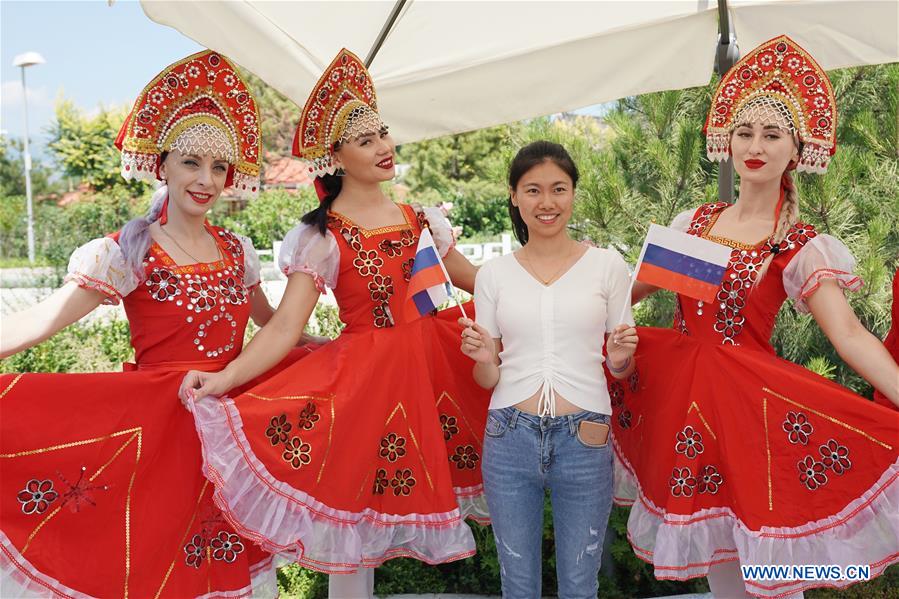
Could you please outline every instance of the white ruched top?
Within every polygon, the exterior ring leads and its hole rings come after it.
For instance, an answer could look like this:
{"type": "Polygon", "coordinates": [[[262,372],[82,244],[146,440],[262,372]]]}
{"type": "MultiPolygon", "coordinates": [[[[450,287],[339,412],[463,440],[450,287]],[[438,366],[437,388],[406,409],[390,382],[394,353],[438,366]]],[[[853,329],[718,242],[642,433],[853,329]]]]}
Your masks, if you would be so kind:
{"type": "Polygon", "coordinates": [[[592,412],[612,414],[603,368],[605,335],[619,324],[618,319],[624,310],[624,322],[633,325],[629,296],[630,274],[623,258],[614,250],[591,247],[571,268],[549,286],[541,285],[511,253],[483,264],[477,275],[474,296],[477,322],[495,338],[502,338],[500,377],[491,397],[490,410],[516,405],[541,390],[540,415],[555,416],[556,392],[578,407],[592,412]]]}

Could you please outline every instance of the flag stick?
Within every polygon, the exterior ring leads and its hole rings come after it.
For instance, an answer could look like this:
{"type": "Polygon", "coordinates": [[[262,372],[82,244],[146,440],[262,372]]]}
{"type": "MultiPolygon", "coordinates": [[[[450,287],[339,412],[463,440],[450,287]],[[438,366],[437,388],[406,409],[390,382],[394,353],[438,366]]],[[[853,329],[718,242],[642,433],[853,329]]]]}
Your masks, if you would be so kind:
{"type": "Polygon", "coordinates": [[[631,299],[632,291],[638,275],[648,244],[648,233],[644,243],[633,273],[623,307],[620,315],[618,319],[619,325],[624,323],[623,320],[629,307],[631,307],[631,299]]]}

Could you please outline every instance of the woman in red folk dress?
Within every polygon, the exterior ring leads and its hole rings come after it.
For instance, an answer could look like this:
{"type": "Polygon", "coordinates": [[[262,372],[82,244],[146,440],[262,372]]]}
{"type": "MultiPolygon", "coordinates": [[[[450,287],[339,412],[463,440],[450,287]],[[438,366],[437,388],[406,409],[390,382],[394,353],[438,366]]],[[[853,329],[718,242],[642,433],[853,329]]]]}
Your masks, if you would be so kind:
{"type": "Polygon", "coordinates": [[[7,356],[43,341],[103,303],[124,303],[136,356],[127,373],[6,375],[0,379],[0,469],[0,571],[4,596],[119,597],[245,597],[256,591],[272,597],[278,591],[271,556],[232,530],[212,503],[212,486],[203,478],[200,448],[193,421],[176,398],[183,373],[191,368],[219,369],[239,354],[248,317],[263,324],[273,313],[259,287],[259,263],[250,241],[207,223],[204,217],[227,185],[254,196],[258,185],[259,117],[255,101],[232,65],[223,56],[206,50],[170,66],[142,91],[115,144],[122,150],[122,174],[127,178],[159,178],[167,183],[156,192],[148,216],[131,221],[119,233],[87,243],[72,254],[66,284],[45,301],[19,315],[4,317],[1,355],[7,356]]]}
{"type": "MultiPolygon", "coordinates": [[[[679,295],[673,330],[640,329],[639,370],[628,382],[611,384],[614,440],[618,466],[616,500],[633,506],[628,523],[629,540],[638,556],[654,565],[656,578],[680,580],[707,575],[715,597],[793,597],[814,586],[848,586],[847,580],[743,580],[738,565],[869,565],[872,578],[899,559],[899,415],[775,355],[769,341],[777,312],[788,296],[800,312],[810,312],[845,360],[894,403],[899,402],[899,370],[881,343],[858,322],[842,291],[860,287],[851,254],[842,243],[798,219],[798,198],[789,170],[823,173],[835,148],[835,105],[829,79],[812,58],[785,35],[767,42],[747,55],[724,77],[714,96],[706,128],[710,160],[723,160],[732,155],[741,183],[736,204],[712,203],[678,215],[671,227],[732,247],[731,258],[715,302],[707,304],[679,295]]],[[[640,299],[655,289],[638,282],[633,299],[640,299]]]]}
{"type": "Polygon", "coordinates": [[[471,291],[476,270],[454,249],[449,225],[438,211],[394,204],[378,186],[394,177],[394,145],[376,110],[375,90],[365,68],[355,55],[343,49],[320,78],[303,110],[293,152],[308,162],[323,203],[286,236],[279,261],[289,281],[278,311],[240,357],[220,373],[189,372],[182,387],[203,443],[206,474],[215,486],[216,501],[238,532],[273,552],[286,552],[303,566],[332,574],[330,596],[370,596],[373,568],[391,557],[408,556],[433,564],[472,556],[476,547],[464,518],[486,519],[480,470],[481,439],[489,396],[467,375],[472,361],[458,352],[460,310],[445,310],[419,317],[404,310],[406,294],[419,236],[428,227],[454,283],[471,291]],[[292,346],[325,287],[333,288],[345,328],[338,339],[242,395],[223,393],[262,372],[292,346]]]}

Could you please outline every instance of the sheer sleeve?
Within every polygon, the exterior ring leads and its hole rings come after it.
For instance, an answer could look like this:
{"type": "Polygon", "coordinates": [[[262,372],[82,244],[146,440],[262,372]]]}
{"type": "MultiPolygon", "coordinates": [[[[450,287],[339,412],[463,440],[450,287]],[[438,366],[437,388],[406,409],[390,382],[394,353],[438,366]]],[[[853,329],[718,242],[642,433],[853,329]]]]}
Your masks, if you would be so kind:
{"type": "Polygon", "coordinates": [[[448,252],[455,247],[456,241],[453,235],[451,224],[440,208],[436,207],[423,207],[424,216],[428,221],[436,246],[441,257],[445,257],[448,252]]]}
{"type": "Polygon", "coordinates": [[[74,281],[82,288],[95,289],[106,295],[105,304],[118,304],[120,299],[132,292],[139,285],[136,275],[127,265],[119,245],[113,239],[105,237],[92,240],[76,249],[70,257],[65,282],[74,281]]]}
{"type": "Polygon", "coordinates": [[[248,290],[261,283],[261,266],[259,257],[250,238],[239,234],[235,234],[241,243],[243,248],[244,260],[244,284],[248,290]]]}
{"type": "Polygon", "coordinates": [[[278,266],[286,276],[296,272],[302,272],[312,276],[319,291],[324,293],[326,287],[336,289],[340,259],[340,255],[336,239],[329,229],[323,236],[315,225],[300,224],[289,231],[282,244],[278,259],[278,266]]]}
{"type": "Polygon", "coordinates": [[[783,271],[783,285],[788,296],[794,300],[796,311],[806,314],[809,310],[805,300],[816,291],[823,279],[834,279],[844,289],[855,291],[861,287],[863,282],[854,272],[856,261],[847,247],[837,239],[827,234],[819,234],[803,246],[790,261],[783,271]]]}
{"type": "Polygon", "coordinates": [[[496,315],[497,309],[497,290],[492,270],[495,266],[496,261],[484,264],[477,272],[475,281],[474,298],[476,322],[487,330],[493,338],[502,338],[498,327],[496,315]]]}
{"type": "Polygon", "coordinates": [[[697,210],[693,209],[688,209],[678,214],[672,221],[669,226],[671,228],[681,232],[687,232],[688,229],[692,221],[693,216],[697,210]]]}

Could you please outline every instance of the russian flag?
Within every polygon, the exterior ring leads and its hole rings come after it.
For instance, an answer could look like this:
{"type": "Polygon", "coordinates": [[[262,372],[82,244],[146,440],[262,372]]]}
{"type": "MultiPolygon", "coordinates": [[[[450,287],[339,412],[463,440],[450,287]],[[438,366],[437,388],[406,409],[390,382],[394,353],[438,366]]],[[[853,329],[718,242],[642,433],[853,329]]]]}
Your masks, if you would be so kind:
{"type": "Polygon", "coordinates": [[[409,284],[407,289],[405,311],[410,319],[430,313],[447,300],[451,294],[450,278],[440,257],[429,229],[425,227],[421,233],[415,255],[409,284]]]}
{"type": "Polygon", "coordinates": [[[732,251],[729,247],[703,238],[658,225],[651,224],[637,265],[636,279],[652,285],[670,290],[701,301],[710,302],[714,301],[728,265],[732,251]]]}

